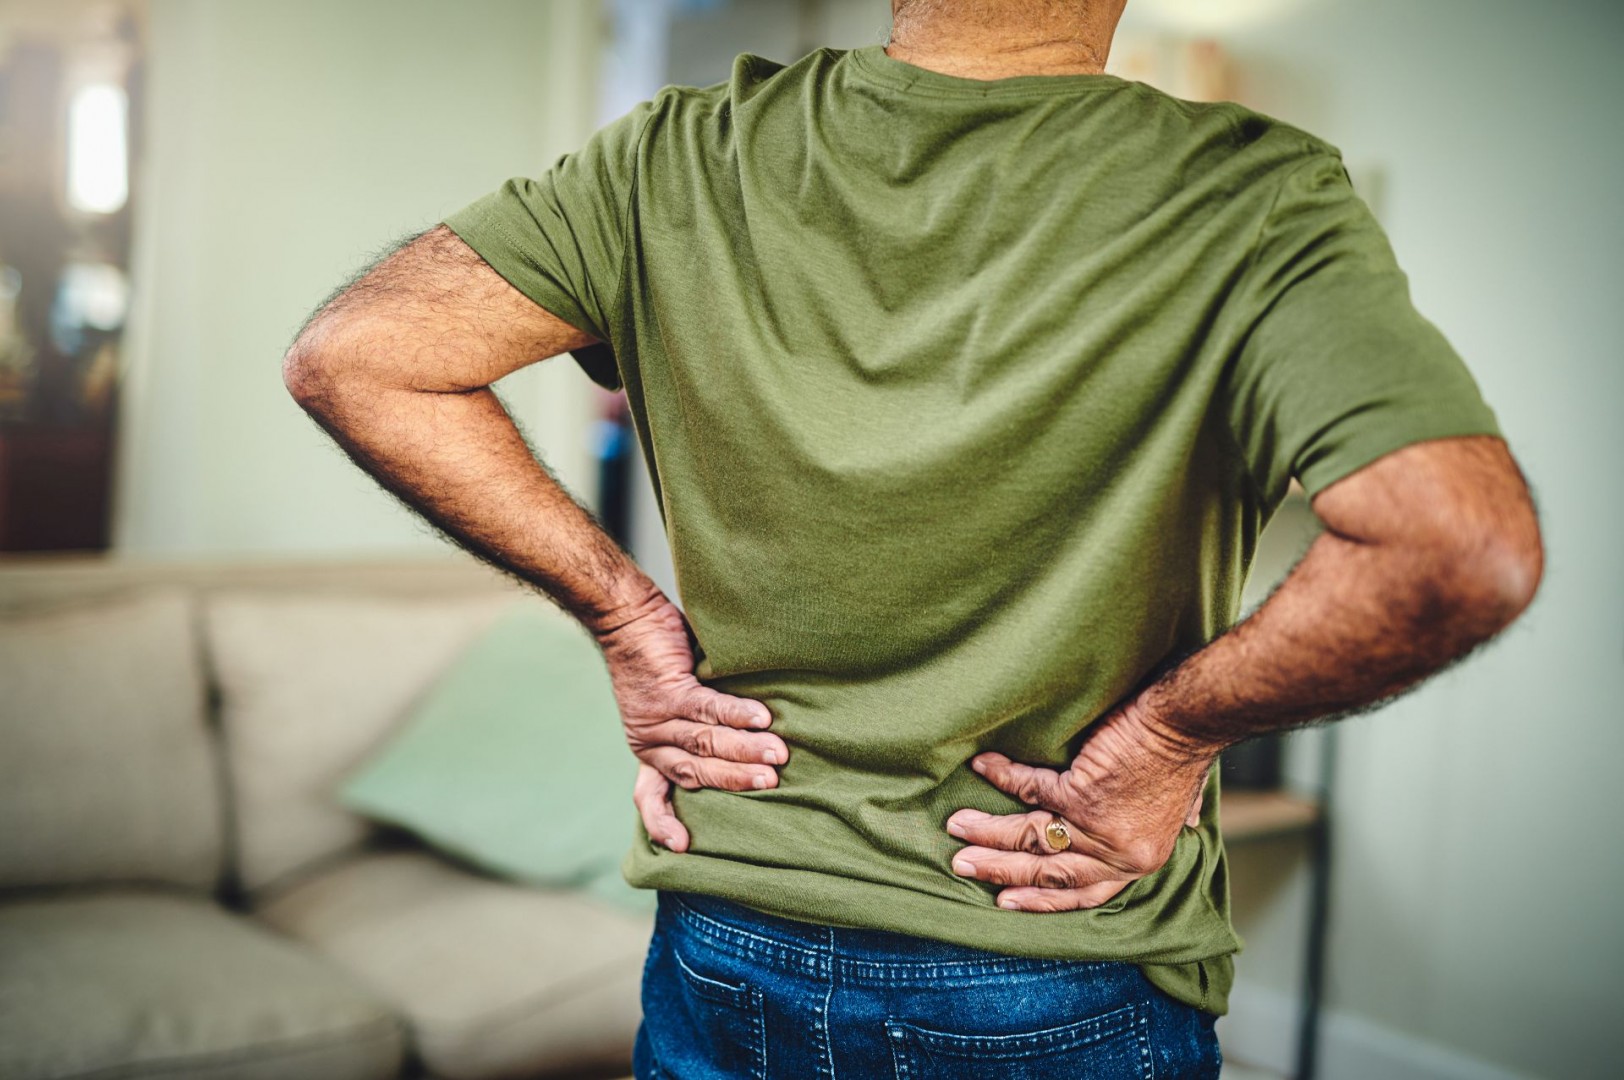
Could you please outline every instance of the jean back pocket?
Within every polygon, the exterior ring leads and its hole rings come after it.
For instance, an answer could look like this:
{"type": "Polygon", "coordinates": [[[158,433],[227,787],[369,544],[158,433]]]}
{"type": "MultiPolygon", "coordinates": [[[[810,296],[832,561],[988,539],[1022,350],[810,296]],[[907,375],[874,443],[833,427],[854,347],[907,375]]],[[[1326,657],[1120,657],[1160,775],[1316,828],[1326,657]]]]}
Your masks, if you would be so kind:
{"type": "Polygon", "coordinates": [[[1015,1033],[971,1033],[940,1031],[896,1018],[888,1018],[885,1025],[898,1080],[1051,1080],[1060,1076],[1072,1080],[1129,1080],[1152,1077],[1148,1003],[1133,1003],[1105,1013],[1057,1026],[1015,1033]]]}
{"type": "Polygon", "coordinates": [[[766,1033],[763,991],[749,983],[703,974],[687,962],[676,947],[669,952],[679,971],[685,999],[685,1035],[689,1050],[701,1061],[707,1062],[716,1077],[741,1077],[753,1080],[766,1080],[766,1033]]]}

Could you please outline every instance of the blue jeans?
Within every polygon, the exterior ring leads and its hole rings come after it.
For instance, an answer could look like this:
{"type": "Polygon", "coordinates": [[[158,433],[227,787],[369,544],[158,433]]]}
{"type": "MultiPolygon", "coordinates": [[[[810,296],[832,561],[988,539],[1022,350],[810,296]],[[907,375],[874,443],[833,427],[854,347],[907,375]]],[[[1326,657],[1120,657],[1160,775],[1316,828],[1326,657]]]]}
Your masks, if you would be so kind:
{"type": "Polygon", "coordinates": [[[971,1077],[1004,1080],[1114,1080],[1218,1077],[1221,1059],[1213,1015],[1180,1002],[1153,986],[1133,963],[1022,958],[893,932],[833,927],[772,916],[719,897],[662,890],[642,979],[643,1018],[635,1040],[633,1064],[636,1080],[881,1080],[960,1080],[971,1077]]]}

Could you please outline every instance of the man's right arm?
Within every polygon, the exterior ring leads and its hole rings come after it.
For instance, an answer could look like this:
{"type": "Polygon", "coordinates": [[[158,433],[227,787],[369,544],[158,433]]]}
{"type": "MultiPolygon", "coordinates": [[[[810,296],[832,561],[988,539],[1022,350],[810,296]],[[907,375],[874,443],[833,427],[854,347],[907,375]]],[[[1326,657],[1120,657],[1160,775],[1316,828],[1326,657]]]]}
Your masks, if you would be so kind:
{"type": "Polygon", "coordinates": [[[361,468],[460,546],[536,588],[585,626],[602,650],[630,749],[641,762],[632,794],[650,837],[684,851],[691,838],[675,813],[671,786],[752,790],[775,786],[788,746],[770,731],[771,712],[760,702],[721,693],[698,682],[687,618],[532,452],[491,387],[497,380],[522,367],[598,340],[521,293],[450,229],[442,224],[405,243],[317,311],[284,358],[284,379],[292,396],[361,468]]]}

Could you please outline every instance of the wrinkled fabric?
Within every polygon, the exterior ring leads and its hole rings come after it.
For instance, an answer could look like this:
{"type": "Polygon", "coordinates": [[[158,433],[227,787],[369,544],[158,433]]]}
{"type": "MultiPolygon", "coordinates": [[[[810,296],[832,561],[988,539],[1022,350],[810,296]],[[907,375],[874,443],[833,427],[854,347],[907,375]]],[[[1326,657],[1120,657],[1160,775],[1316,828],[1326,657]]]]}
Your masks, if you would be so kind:
{"type": "Polygon", "coordinates": [[[445,222],[526,296],[600,341],[575,357],[600,385],[624,388],[659,503],[706,685],[767,703],[791,754],[774,789],[744,792],[672,789],[692,847],[675,854],[639,831],[621,867],[631,885],[721,896],[786,918],[917,935],[1024,957],[1137,962],[1154,985],[1194,1007],[1224,1013],[1239,939],[1232,927],[1215,769],[1199,826],[1182,830],[1168,863],[1096,909],[1044,914],[997,909],[998,886],[952,873],[945,819],[962,806],[1002,815],[1028,809],[968,769],[973,754],[994,749],[1026,763],[1063,768],[1098,719],[1173,660],[1232,626],[1260,533],[1296,477],[1311,495],[1406,443],[1499,431],[1468,370],[1442,333],[1416,310],[1384,232],[1353,189],[1334,145],[1236,103],[1196,104],[1111,75],[1024,76],[981,83],[916,67],[873,47],[819,50],[788,66],[743,53],[722,84],[664,88],[534,178],[515,178],[445,222]]]}

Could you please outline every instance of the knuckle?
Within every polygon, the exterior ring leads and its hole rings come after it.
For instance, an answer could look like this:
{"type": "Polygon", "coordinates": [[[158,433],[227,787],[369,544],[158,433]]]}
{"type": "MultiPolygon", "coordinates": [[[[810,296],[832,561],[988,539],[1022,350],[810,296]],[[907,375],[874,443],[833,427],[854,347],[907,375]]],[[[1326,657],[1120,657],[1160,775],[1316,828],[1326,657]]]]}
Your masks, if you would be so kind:
{"type": "Polygon", "coordinates": [[[743,790],[750,787],[750,776],[735,767],[713,763],[706,771],[708,786],[735,791],[743,790]]]}
{"type": "Polygon", "coordinates": [[[1032,816],[1028,816],[1022,823],[1017,840],[1017,848],[1026,852],[1039,855],[1047,854],[1049,850],[1045,842],[1043,829],[1032,816]]]}
{"type": "Polygon", "coordinates": [[[754,711],[750,709],[746,703],[738,699],[727,699],[725,707],[720,709],[724,723],[731,727],[742,728],[748,728],[752,726],[754,711]]]}
{"type": "Polygon", "coordinates": [[[697,723],[709,723],[707,716],[706,701],[701,693],[678,695],[671,704],[671,711],[674,716],[697,723]]]}
{"type": "Polygon", "coordinates": [[[1021,779],[1017,785],[1017,793],[1022,802],[1033,803],[1038,801],[1041,794],[1040,783],[1037,777],[1029,774],[1021,779]]]}
{"type": "Polygon", "coordinates": [[[1071,868],[1053,861],[1046,861],[1039,866],[1035,876],[1035,883],[1041,887],[1059,889],[1068,889],[1076,887],[1077,882],[1075,873],[1071,868]]]}
{"type": "Polygon", "coordinates": [[[671,778],[685,788],[697,787],[700,781],[696,764],[690,759],[682,759],[673,763],[669,770],[671,778]]]}
{"type": "Polygon", "coordinates": [[[720,722],[720,711],[715,697],[705,692],[695,696],[692,714],[696,720],[709,725],[714,725],[720,722]]]}
{"type": "Polygon", "coordinates": [[[727,729],[718,729],[721,733],[710,739],[710,755],[716,759],[735,763],[750,762],[759,762],[760,755],[757,749],[749,743],[741,740],[727,729]]]}
{"type": "Polygon", "coordinates": [[[976,871],[974,876],[983,881],[995,884],[1003,884],[1010,885],[1023,883],[1015,881],[1008,867],[1000,861],[994,860],[984,862],[979,860],[975,865],[976,871]]]}
{"type": "Polygon", "coordinates": [[[1156,844],[1144,840],[1130,844],[1124,853],[1126,868],[1138,873],[1147,874],[1159,868],[1166,862],[1167,856],[1156,844]]]}

